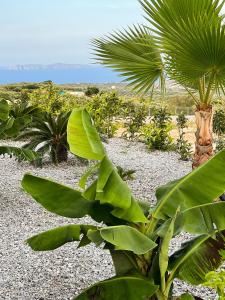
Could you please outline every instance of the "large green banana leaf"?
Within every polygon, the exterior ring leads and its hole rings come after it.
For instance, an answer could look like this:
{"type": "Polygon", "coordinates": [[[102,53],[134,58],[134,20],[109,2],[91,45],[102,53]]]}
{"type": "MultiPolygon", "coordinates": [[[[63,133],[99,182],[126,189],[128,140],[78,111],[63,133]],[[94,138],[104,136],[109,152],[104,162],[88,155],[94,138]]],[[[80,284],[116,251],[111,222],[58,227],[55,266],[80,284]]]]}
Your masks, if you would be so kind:
{"type": "Polygon", "coordinates": [[[120,277],[111,279],[98,283],[85,291],[80,295],[73,300],[90,300],[94,299],[99,300],[123,300],[127,299],[132,300],[147,300],[157,291],[158,287],[154,285],[148,280],[136,277],[120,277]]]}
{"type": "Polygon", "coordinates": [[[213,203],[197,206],[186,210],[177,217],[178,228],[182,223],[182,230],[188,232],[192,234],[210,234],[214,231],[220,231],[225,230],[225,202],[216,202],[218,203],[213,203]]]}
{"type": "Polygon", "coordinates": [[[9,115],[9,111],[10,109],[7,101],[5,100],[0,100],[0,120],[5,121],[8,119],[9,115]]]}
{"type": "Polygon", "coordinates": [[[111,248],[110,252],[115,270],[116,276],[124,276],[136,272],[140,272],[136,259],[135,260],[134,255],[132,252],[126,251],[112,250],[111,248]]]}
{"type": "Polygon", "coordinates": [[[186,281],[192,284],[197,285],[205,282],[205,278],[206,274],[217,269],[221,266],[225,258],[224,256],[225,246],[225,231],[221,231],[213,236],[207,235],[203,235],[194,239],[183,244],[182,248],[176,252],[170,257],[169,264],[169,269],[171,272],[171,278],[178,278],[186,281]]]}
{"type": "Polygon", "coordinates": [[[84,198],[81,194],[81,192],[75,190],[69,187],[60,184],[53,181],[29,174],[25,174],[22,182],[22,186],[27,193],[28,193],[39,203],[46,209],[51,212],[64,217],[73,218],[80,218],[89,215],[97,222],[103,222],[109,224],[121,224],[121,221],[114,217],[111,213],[113,207],[106,205],[100,205],[99,201],[90,201],[84,198]]]}
{"type": "Polygon", "coordinates": [[[113,245],[114,245],[116,250],[125,250],[134,252],[136,254],[141,255],[139,254],[144,254],[151,250],[157,246],[152,240],[134,228],[128,226],[122,225],[120,226],[115,226],[107,227],[100,229],[100,234],[103,239],[107,242],[113,245]]]}
{"type": "Polygon", "coordinates": [[[70,146],[70,151],[75,154],[81,157],[92,160],[101,160],[105,155],[105,151],[98,134],[95,128],[92,124],[92,121],[89,115],[85,109],[74,109],[69,119],[67,130],[68,134],[68,142],[70,146]]]}
{"type": "Polygon", "coordinates": [[[51,230],[41,233],[28,239],[27,242],[31,248],[35,251],[48,251],[56,249],[69,242],[79,241],[80,239],[80,235],[82,234],[86,235],[88,230],[96,228],[95,226],[87,225],[66,225],[66,226],[55,228],[51,230]]]}
{"type": "Polygon", "coordinates": [[[82,197],[80,192],[66,186],[57,183],[50,180],[29,174],[25,174],[22,181],[22,186],[27,193],[28,193],[39,203],[46,209],[49,211],[64,217],[73,218],[79,218],[83,217],[89,213],[92,202],[87,200],[82,197]]]}
{"type": "Polygon", "coordinates": [[[153,213],[153,217],[157,219],[165,219],[169,217],[173,217],[176,212],[177,208],[180,207],[181,211],[190,208],[200,205],[211,203],[225,191],[225,170],[224,166],[225,158],[225,149],[216,155],[210,160],[206,163],[181,179],[173,182],[164,186],[159,188],[156,193],[157,198],[158,202],[156,207],[153,213]]]}
{"type": "Polygon", "coordinates": [[[116,169],[112,164],[106,156],[102,161],[99,169],[99,173],[97,182],[96,193],[96,199],[103,203],[107,203],[111,204],[115,207],[124,209],[128,209],[131,205],[131,192],[129,188],[125,182],[121,178],[118,173],[116,169]]]}
{"type": "Polygon", "coordinates": [[[46,251],[53,250],[69,242],[80,241],[80,234],[83,233],[90,241],[96,243],[94,244],[99,245],[104,241],[111,244],[115,246],[115,249],[122,250],[128,250],[136,254],[143,254],[153,249],[156,245],[153,241],[135,229],[131,227],[127,226],[120,226],[106,227],[98,230],[96,226],[88,225],[67,225],[62,227],[56,228],[39,234],[27,240],[28,244],[36,251],[46,251]]]}

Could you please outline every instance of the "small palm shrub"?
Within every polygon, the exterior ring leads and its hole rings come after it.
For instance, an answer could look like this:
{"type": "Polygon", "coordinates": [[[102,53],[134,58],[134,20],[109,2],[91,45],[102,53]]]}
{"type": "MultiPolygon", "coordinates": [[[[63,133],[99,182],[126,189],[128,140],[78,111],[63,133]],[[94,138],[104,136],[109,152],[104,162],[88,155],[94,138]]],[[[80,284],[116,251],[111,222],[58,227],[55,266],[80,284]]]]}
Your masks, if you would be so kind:
{"type": "Polygon", "coordinates": [[[152,150],[161,150],[165,151],[171,149],[173,140],[170,134],[172,127],[171,117],[166,108],[154,108],[152,114],[151,121],[150,119],[150,124],[143,126],[141,130],[141,135],[143,140],[146,144],[149,149],[152,150]]]}
{"type": "Polygon", "coordinates": [[[119,115],[122,101],[115,92],[109,92],[111,93],[106,92],[108,93],[102,93],[91,98],[87,105],[87,109],[91,115],[95,123],[97,129],[99,133],[107,138],[112,138],[117,130],[117,126],[115,120],[115,118],[119,115]]]}
{"type": "Polygon", "coordinates": [[[147,109],[145,104],[141,104],[137,105],[135,103],[131,102],[125,102],[123,105],[123,116],[125,119],[124,125],[125,131],[122,135],[128,139],[133,140],[136,138],[138,139],[140,134],[140,128],[145,124],[148,113],[147,109]]]}
{"type": "Polygon", "coordinates": [[[178,136],[176,147],[177,147],[177,152],[179,153],[180,157],[181,160],[188,161],[190,158],[192,154],[191,151],[191,142],[190,144],[187,140],[186,141],[184,136],[185,134],[184,129],[187,128],[187,122],[188,120],[183,112],[179,114],[176,120],[177,122],[177,126],[179,134],[179,138],[178,136]]]}
{"type": "Polygon", "coordinates": [[[67,124],[70,112],[66,113],[60,113],[59,115],[55,116],[48,113],[44,113],[41,117],[35,118],[33,123],[33,127],[27,129],[19,135],[17,139],[19,140],[28,138],[30,140],[22,147],[25,149],[29,149],[34,151],[38,153],[42,156],[47,153],[50,155],[51,161],[55,164],[65,161],[67,161],[68,155],[67,132],[67,124]]]}
{"type": "MultiPolygon", "coordinates": [[[[27,242],[34,251],[51,251],[69,242],[73,243],[77,241],[77,247],[84,247],[92,242],[98,247],[102,247],[111,254],[116,276],[95,284],[81,293],[75,300],[141,300],[166,300],[173,299],[173,281],[177,278],[197,286],[204,283],[206,274],[217,269],[224,262],[225,238],[225,203],[213,201],[225,191],[225,169],[222,163],[225,159],[225,151],[220,152],[202,166],[180,179],[158,188],[156,192],[157,204],[152,206],[148,203],[143,203],[136,200],[128,186],[122,179],[108,157],[90,117],[86,110],[76,110],[71,114],[68,124],[68,142],[72,153],[96,163],[81,178],[79,191],[44,178],[27,174],[23,177],[22,184],[25,191],[47,210],[60,216],[77,219],[89,215],[98,225],[92,225],[72,224],[52,229],[29,238],[27,242]],[[194,236],[174,253],[169,255],[170,240],[182,232],[187,232],[194,236]],[[89,180],[93,172],[97,173],[93,180],[89,180]]],[[[185,294],[174,299],[196,299],[191,295],[185,294]]]]}

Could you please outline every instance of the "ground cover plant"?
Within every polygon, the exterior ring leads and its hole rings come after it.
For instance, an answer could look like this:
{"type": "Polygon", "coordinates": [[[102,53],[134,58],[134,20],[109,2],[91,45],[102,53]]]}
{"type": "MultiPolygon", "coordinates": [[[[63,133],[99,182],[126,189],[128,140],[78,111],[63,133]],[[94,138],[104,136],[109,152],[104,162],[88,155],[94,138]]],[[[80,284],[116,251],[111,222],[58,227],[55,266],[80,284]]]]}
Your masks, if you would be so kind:
{"type": "MultiPolygon", "coordinates": [[[[83,292],[74,299],[81,300],[122,300],[126,299],[133,300],[160,300],[173,299],[173,280],[178,278],[195,285],[204,283],[206,274],[217,269],[224,262],[225,240],[225,220],[224,216],[225,202],[214,202],[225,191],[225,172],[223,164],[225,157],[225,150],[219,153],[206,163],[189,174],[180,179],[158,188],[156,192],[157,202],[156,206],[152,207],[135,199],[126,183],[121,178],[106,153],[99,136],[87,111],[82,109],[73,111],[68,122],[68,141],[71,152],[83,158],[96,162],[82,177],[79,184],[81,190],[76,190],[44,178],[27,174],[23,178],[22,185],[25,191],[31,195],[38,203],[51,212],[69,218],[81,218],[88,215],[97,223],[88,225],[72,224],[50,230],[29,238],[27,242],[34,251],[51,251],[69,242],[78,242],[78,247],[83,247],[91,243],[95,243],[97,247],[102,247],[110,252],[115,267],[116,277],[97,283],[83,292]],[[183,231],[187,232],[195,236],[187,242],[176,252],[169,256],[168,252],[171,239],[183,231]],[[88,179],[93,172],[98,173],[91,183],[88,179]]],[[[186,294],[175,299],[196,299],[191,295],[186,294]]]]}
{"type": "Polygon", "coordinates": [[[208,160],[213,154],[212,129],[211,125],[213,100],[217,92],[224,91],[225,81],[225,58],[224,54],[225,50],[225,29],[223,9],[225,1],[213,0],[179,0],[156,0],[152,1],[146,0],[139,0],[145,12],[145,17],[148,22],[144,25],[138,25],[123,31],[114,32],[106,37],[94,40],[93,45],[95,49],[97,61],[120,72],[135,90],[139,92],[147,92],[160,82],[163,91],[166,77],[183,86],[192,98],[195,104],[195,111],[197,128],[196,135],[196,147],[194,157],[193,167],[196,167],[208,160]]]}

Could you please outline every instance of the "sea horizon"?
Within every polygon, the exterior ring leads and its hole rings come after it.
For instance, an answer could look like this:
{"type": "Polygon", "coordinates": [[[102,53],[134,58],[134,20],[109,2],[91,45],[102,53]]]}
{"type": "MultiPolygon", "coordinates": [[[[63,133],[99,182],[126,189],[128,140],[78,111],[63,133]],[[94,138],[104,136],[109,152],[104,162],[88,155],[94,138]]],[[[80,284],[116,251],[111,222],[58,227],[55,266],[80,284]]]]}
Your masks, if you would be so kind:
{"type": "Polygon", "coordinates": [[[10,84],[24,82],[40,82],[50,80],[57,84],[87,83],[93,84],[102,83],[119,83],[123,80],[116,73],[108,69],[101,66],[91,65],[62,64],[56,63],[58,64],[44,65],[38,64],[16,65],[0,66],[0,84],[10,84]]]}

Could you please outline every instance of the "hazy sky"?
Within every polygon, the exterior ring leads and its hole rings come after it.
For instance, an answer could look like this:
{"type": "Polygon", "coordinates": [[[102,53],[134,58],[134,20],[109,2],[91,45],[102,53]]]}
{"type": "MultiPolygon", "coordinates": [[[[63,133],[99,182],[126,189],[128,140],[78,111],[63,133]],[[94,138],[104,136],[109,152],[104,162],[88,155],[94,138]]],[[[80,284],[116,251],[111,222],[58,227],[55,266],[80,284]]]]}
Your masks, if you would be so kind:
{"type": "Polygon", "coordinates": [[[90,40],[95,37],[101,36],[113,30],[122,28],[144,20],[142,16],[143,12],[137,0],[1,0],[0,37],[0,65],[37,63],[48,64],[59,62],[66,63],[77,63],[86,64],[92,62],[91,57],[90,40]]]}

